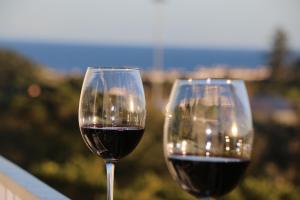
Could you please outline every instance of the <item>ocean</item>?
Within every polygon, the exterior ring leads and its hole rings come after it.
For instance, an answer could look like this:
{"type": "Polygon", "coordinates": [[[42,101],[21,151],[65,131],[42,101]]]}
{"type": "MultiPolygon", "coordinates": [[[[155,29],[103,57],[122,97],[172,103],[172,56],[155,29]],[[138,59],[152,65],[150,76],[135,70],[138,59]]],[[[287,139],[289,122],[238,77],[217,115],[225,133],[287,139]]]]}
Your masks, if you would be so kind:
{"type": "MultiPolygon", "coordinates": [[[[151,70],[153,65],[153,48],[145,46],[130,46],[81,44],[73,44],[38,42],[27,42],[5,41],[0,41],[0,48],[10,49],[19,53],[31,59],[35,62],[46,66],[57,71],[66,73],[74,71],[80,72],[84,72],[87,66],[103,66],[107,67],[118,66],[125,66],[138,67],[144,70],[151,70]]],[[[164,58],[163,69],[166,70],[175,69],[183,71],[192,71],[201,66],[209,67],[219,65],[223,65],[234,68],[239,67],[255,68],[267,64],[266,52],[262,50],[246,49],[229,49],[207,48],[192,48],[166,47],[163,51],[164,58]]]]}

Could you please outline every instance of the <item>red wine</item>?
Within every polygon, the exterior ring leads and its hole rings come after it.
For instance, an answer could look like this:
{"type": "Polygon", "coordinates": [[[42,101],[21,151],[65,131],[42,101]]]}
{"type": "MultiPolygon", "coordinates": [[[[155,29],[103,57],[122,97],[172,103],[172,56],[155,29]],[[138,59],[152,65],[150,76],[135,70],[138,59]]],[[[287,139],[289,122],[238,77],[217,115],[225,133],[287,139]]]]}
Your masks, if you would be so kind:
{"type": "Polygon", "coordinates": [[[219,197],[227,193],[233,189],[238,183],[241,179],[249,163],[249,160],[238,159],[236,158],[214,157],[207,157],[184,155],[173,155],[168,157],[169,164],[173,168],[172,172],[176,179],[184,189],[193,195],[199,198],[208,197],[219,197]]]}
{"type": "Polygon", "coordinates": [[[85,142],[91,151],[95,153],[99,156],[106,160],[116,161],[127,155],[132,152],[139,142],[143,135],[144,129],[136,127],[101,127],[98,125],[89,125],[81,127],[81,132],[83,136],[85,142]]]}

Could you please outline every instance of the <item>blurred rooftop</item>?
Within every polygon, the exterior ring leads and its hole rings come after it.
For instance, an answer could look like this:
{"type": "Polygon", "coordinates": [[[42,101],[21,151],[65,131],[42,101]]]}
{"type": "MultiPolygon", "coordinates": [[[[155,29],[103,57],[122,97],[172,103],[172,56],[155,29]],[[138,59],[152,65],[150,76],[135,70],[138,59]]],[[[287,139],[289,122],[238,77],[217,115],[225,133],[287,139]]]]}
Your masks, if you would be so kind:
{"type": "Polygon", "coordinates": [[[67,200],[70,199],[66,197],[38,179],[19,167],[8,160],[1,156],[0,157],[0,200],[20,200],[24,199],[37,200],[67,200]]]}

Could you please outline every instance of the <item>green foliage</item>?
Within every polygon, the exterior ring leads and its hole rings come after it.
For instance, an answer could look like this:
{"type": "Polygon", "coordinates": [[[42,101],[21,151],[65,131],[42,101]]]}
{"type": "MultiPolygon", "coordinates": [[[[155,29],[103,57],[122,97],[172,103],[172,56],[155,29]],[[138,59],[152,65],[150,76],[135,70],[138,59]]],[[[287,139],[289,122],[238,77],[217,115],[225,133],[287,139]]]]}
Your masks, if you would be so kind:
{"type": "MultiPolygon", "coordinates": [[[[106,175],[103,161],[89,151],[83,142],[78,128],[77,115],[78,103],[82,78],[64,77],[48,71],[27,60],[21,56],[11,52],[0,51],[0,119],[1,123],[0,132],[0,150],[1,154],[28,170],[56,189],[73,199],[106,199],[106,175]],[[30,94],[29,89],[33,85],[40,87],[40,94],[34,97],[30,94]]],[[[296,172],[300,167],[300,148],[299,127],[286,127],[276,124],[265,124],[255,123],[256,129],[255,145],[252,164],[247,177],[240,186],[222,199],[231,200],[274,199],[300,199],[300,175],[296,172]]],[[[131,155],[122,160],[116,165],[115,199],[127,199],[156,200],[170,199],[175,200],[196,199],[182,190],[170,176],[166,167],[163,155],[162,142],[162,129],[164,121],[163,113],[154,107],[148,98],[147,105],[147,114],[146,131],[141,142],[131,155]]],[[[300,86],[279,83],[274,90],[274,83],[260,83],[247,85],[256,92],[262,92],[271,91],[283,95],[300,105],[300,86]]],[[[151,99],[151,85],[147,84],[146,89],[146,97],[151,99]]],[[[170,85],[166,84],[164,90],[166,97],[169,92],[170,85]]]]}

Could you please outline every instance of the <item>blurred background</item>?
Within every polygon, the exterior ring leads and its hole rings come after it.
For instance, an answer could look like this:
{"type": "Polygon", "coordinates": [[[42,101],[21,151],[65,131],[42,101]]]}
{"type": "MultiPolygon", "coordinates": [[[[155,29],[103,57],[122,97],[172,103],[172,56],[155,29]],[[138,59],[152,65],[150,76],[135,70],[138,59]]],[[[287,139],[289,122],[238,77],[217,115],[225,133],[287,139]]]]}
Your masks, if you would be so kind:
{"type": "Polygon", "coordinates": [[[222,1],[218,0],[202,1],[154,0],[98,1],[46,0],[34,1],[0,0],[0,154],[6,157],[72,199],[106,199],[106,179],[103,161],[89,151],[82,140],[78,126],[77,113],[81,84],[87,66],[125,66],[140,67],[142,73],[147,102],[147,120],[146,131],[142,140],[134,152],[119,163],[116,168],[115,199],[195,199],[180,188],[171,178],[165,166],[162,150],[162,128],[164,120],[164,109],[172,84],[176,78],[184,77],[193,78],[237,78],[246,80],[252,108],[256,133],[252,161],[248,174],[239,187],[222,199],[229,200],[269,199],[276,200],[300,199],[300,127],[299,123],[300,103],[300,0],[258,0],[246,1],[230,0],[222,1]]]}

